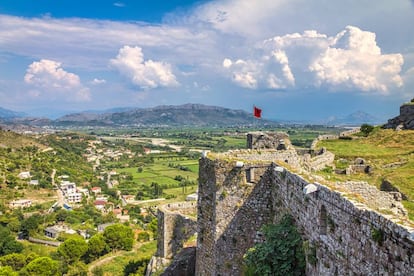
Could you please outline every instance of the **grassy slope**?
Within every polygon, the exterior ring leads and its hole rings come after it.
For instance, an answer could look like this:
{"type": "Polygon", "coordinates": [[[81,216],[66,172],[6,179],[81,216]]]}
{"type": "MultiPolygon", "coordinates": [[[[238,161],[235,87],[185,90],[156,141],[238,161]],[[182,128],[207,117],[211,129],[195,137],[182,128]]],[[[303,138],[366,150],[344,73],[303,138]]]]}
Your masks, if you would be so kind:
{"type": "Polygon", "coordinates": [[[1,131],[0,129],[0,147],[9,148],[19,148],[29,146],[36,146],[41,149],[43,149],[47,147],[39,143],[30,137],[18,134],[11,131],[1,131]]]}
{"type": "Polygon", "coordinates": [[[355,158],[360,157],[364,158],[374,169],[372,175],[362,174],[357,174],[349,176],[341,175],[331,175],[331,179],[343,181],[349,179],[364,180],[378,187],[379,187],[383,179],[388,180],[403,193],[408,196],[409,201],[403,202],[410,214],[410,219],[414,221],[414,131],[408,130],[399,132],[391,130],[375,129],[375,131],[366,138],[359,138],[351,140],[329,140],[318,142],[318,147],[325,147],[330,151],[335,152],[335,159],[339,167],[338,160],[345,159],[352,163],[355,158]],[[393,162],[395,166],[390,166],[393,162]]]}

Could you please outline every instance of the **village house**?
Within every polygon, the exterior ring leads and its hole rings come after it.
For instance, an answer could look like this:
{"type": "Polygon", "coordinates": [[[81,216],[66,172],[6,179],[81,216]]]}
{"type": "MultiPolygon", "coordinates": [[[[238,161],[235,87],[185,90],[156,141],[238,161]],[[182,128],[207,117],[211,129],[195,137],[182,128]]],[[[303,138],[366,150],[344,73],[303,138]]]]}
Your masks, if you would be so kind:
{"type": "Polygon", "coordinates": [[[23,171],[25,172],[20,172],[18,175],[19,178],[22,179],[27,179],[31,177],[30,171],[23,171]]]}
{"type": "Polygon", "coordinates": [[[101,193],[102,191],[101,187],[92,187],[91,189],[92,193],[96,195],[101,193]]]}
{"type": "Polygon", "coordinates": [[[39,180],[30,180],[29,183],[29,185],[31,185],[35,186],[39,185],[39,180]]]}
{"type": "Polygon", "coordinates": [[[9,207],[12,208],[26,208],[31,206],[32,205],[32,201],[28,199],[22,199],[18,200],[14,200],[9,203],[9,207]]]}

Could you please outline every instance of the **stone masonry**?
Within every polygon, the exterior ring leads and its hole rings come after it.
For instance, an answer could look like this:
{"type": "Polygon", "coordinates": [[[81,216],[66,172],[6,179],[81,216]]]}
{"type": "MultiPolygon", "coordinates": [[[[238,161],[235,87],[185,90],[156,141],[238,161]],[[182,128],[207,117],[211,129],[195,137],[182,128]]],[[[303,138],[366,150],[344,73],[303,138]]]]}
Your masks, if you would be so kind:
{"type": "Polygon", "coordinates": [[[274,162],[270,159],[278,160],[274,149],[235,151],[224,154],[212,154],[199,160],[199,178],[198,215],[197,224],[198,228],[196,260],[196,275],[242,275],[243,257],[247,250],[262,240],[260,229],[264,224],[277,223],[284,214],[288,213],[293,216],[306,244],[307,265],[306,275],[414,275],[414,228],[400,224],[407,220],[402,206],[395,196],[379,191],[365,183],[338,183],[333,186],[334,190],[318,183],[313,183],[317,188],[316,192],[305,194],[304,189],[311,182],[281,166],[299,164],[301,162],[274,162]],[[378,213],[385,210],[386,215],[378,213]]]}
{"type": "Polygon", "coordinates": [[[388,120],[387,124],[386,124],[382,127],[386,128],[399,129],[414,129],[414,102],[409,102],[411,103],[407,103],[400,106],[400,115],[394,118],[388,120]]]}
{"type": "Polygon", "coordinates": [[[192,202],[183,202],[181,203],[176,203],[163,205],[159,207],[157,216],[158,218],[157,256],[163,258],[172,259],[183,247],[184,242],[188,240],[193,235],[196,233],[196,218],[188,215],[194,216],[196,211],[196,203],[192,202]]]}

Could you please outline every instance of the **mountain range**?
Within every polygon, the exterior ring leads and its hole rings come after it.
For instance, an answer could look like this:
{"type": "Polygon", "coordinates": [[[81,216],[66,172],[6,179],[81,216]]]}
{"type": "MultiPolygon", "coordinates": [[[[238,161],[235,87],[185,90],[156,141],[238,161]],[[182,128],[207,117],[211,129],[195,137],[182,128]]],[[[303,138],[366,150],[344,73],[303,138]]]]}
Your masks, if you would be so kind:
{"type": "MultiPolygon", "coordinates": [[[[275,125],[280,123],[272,120],[260,119],[255,119],[252,114],[243,110],[238,110],[215,106],[211,106],[199,104],[186,104],[182,105],[166,105],[149,108],[116,108],[103,111],[86,111],[78,113],[73,113],[65,115],[54,120],[46,118],[30,117],[23,113],[0,108],[0,121],[12,124],[19,124],[37,126],[106,126],[110,127],[131,126],[138,126],[142,127],[155,126],[195,126],[199,127],[212,126],[235,126],[258,125],[275,125]]],[[[367,113],[361,111],[357,111],[344,117],[332,117],[322,122],[322,124],[333,125],[359,125],[363,123],[377,124],[381,122],[379,119],[367,113]]]]}
{"type": "Polygon", "coordinates": [[[333,116],[327,119],[324,123],[324,124],[331,125],[360,125],[365,123],[370,124],[374,124],[374,125],[378,124],[383,123],[380,119],[372,115],[362,111],[357,111],[343,117],[337,117],[333,116]]]}

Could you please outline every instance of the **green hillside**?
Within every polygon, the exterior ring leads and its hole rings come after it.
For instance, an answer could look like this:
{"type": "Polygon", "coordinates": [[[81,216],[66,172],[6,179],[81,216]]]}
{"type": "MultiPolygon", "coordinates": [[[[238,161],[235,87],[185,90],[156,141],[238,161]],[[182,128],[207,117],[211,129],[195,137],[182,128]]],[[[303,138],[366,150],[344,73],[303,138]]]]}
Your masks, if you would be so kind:
{"type": "Polygon", "coordinates": [[[363,173],[348,175],[341,175],[325,170],[324,174],[329,176],[331,180],[345,181],[346,180],[364,180],[380,188],[382,181],[387,180],[402,193],[409,198],[403,201],[404,206],[408,209],[411,220],[414,220],[414,131],[410,130],[398,131],[375,128],[373,132],[367,137],[353,136],[351,140],[340,139],[336,140],[326,140],[318,143],[318,147],[325,147],[330,151],[335,153],[335,164],[336,168],[344,168],[353,163],[355,159],[359,157],[364,159],[373,169],[371,173],[367,174],[363,173]]]}

